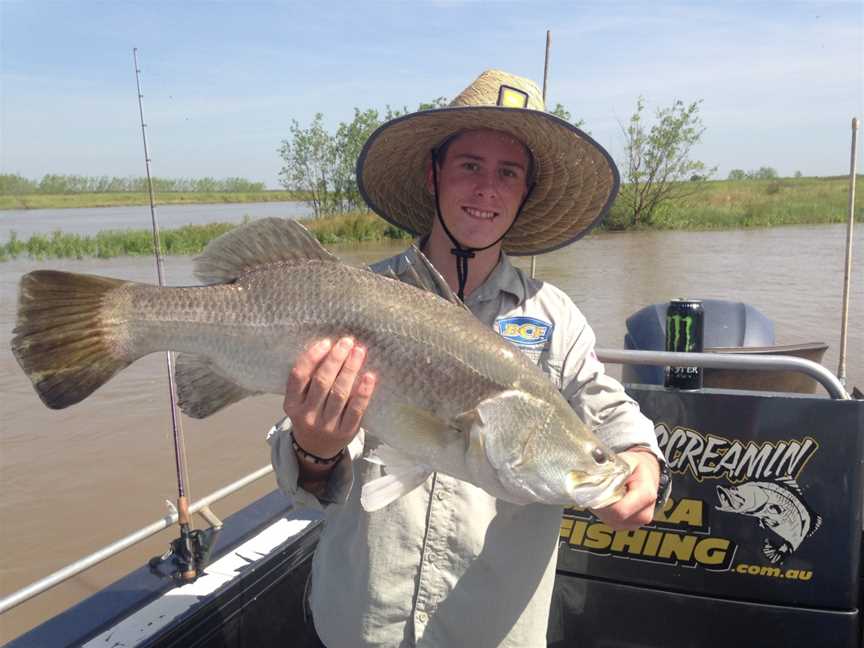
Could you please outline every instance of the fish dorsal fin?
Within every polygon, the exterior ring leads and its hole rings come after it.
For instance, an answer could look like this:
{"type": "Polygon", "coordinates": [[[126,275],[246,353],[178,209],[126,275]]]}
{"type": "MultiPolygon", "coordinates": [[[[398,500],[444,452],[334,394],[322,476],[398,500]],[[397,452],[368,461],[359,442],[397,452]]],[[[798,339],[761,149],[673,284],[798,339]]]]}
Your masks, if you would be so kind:
{"type": "Polygon", "coordinates": [[[794,478],[790,477],[783,477],[776,480],[777,483],[792,491],[799,496],[803,496],[801,488],[794,478]]]}
{"type": "MultiPolygon", "coordinates": [[[[398,276],[392,268],[387,268],[387,270],[381,273],[381,276],[397,281],[401,281],[398,276]]],[[[371,271],[373,271],[371,267],[367,267],[371,271]]]]}
{"type": "Polygon", "coordinates": [[[812,516],[812,524],[811,528],[807,534],[808,537],[814,534],[821,526],[823,521],[820,515],[814,513],[812,516]]]}
{"type": "Polygon", "coordinates": [[[197,278],[205,284],[231,283],[242,275],[259,267],[277,263],[296,264],[311,260],[338,262],[337,258],[325,249],[305,227],[293,220],[277,218],[265,218],[243,225],[225,234],[209,243],[202,254],[194,261],[194,271],[197,278]]]}
{"type": "Polygon", "coordinates": [[[468,310],[466,306],[453,291],[443,277],[429,260],[416,245],[410,246],[418,262],[417,266],[411,262],[409,257],[405,257],[409,262],[409,269],[399,278],[404,282],[426,291],[436,294],[450,302],[468,310]]]}

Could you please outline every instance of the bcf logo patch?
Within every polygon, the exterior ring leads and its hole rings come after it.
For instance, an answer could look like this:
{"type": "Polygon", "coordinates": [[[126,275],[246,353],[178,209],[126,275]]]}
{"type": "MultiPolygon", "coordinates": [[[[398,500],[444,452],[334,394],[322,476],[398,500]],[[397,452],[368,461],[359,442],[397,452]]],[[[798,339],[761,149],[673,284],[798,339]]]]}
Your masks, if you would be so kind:
{"type": "Polygon", "coordinates": [[[498,333],[508,340],[518,345],[527,346],[535,346],[544,345],[550,338],[554,328],[551,323],[525,316],[521,316],[497,320],[498,333]]]}

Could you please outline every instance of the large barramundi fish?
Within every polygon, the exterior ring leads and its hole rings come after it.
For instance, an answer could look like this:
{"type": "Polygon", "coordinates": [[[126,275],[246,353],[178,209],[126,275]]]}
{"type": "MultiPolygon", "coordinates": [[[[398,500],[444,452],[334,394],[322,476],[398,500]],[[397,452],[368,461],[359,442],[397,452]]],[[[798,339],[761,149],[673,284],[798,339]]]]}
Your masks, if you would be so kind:
{"type": "Polygon", "coordinates": [[[377,461],[386,463],[386,474],[364,486],[362,500],[368,511],[380,508],[423,482],[435,470],[475,484],[495,496],[518,504],[535,502],[595,509],[621,498],[630,467],[602,444],[583,423],[545,375],[519,351],[468,312],[425,258],[410,276],[415,285],[341,263],[298,224],[289,220],[265,219],[242,226],[212,242],[196,261],[195,273],[205,286],[164,288],[110,278],[53,271],[35,271],[22,277],[12,350],[43,402],[50,408],[63,408],[82,400],[124,368],[148,353],[177,351],[176,376],[180,406],[191,417],[202,418],[257,392],[283,394],[289,371],[299,354],[318,339],[351,336],[367,348],[365,368],[377,374],[377,388],[362,422],[379,447],[377,461]]]}

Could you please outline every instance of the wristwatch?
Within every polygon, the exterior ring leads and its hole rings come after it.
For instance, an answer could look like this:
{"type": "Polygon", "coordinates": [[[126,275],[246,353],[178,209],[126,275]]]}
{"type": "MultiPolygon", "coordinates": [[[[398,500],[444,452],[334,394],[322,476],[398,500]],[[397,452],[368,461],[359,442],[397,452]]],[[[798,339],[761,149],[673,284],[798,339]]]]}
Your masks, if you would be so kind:
{"type": "Polygon", "coordinates": [[[666,460],[658,462],[660,468],[658,490],[655,505],[655,510],[661,510],[666,503],[671,493],[672,483],[672,477],[666,460]]]}

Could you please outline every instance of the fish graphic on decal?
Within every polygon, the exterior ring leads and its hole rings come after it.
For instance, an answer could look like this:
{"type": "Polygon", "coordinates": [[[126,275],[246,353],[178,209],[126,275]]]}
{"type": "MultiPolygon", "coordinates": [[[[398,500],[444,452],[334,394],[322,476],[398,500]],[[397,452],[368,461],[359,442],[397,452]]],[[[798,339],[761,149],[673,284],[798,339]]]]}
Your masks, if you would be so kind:
{"type": "Polygon", "coordinates": [[[804,539],[812,535],[821,525],[821,517],[813,512],[805,502],[799,485],[792,478],[785,478],[775,481],[753,481],[734,486],[716,486],[719,503],[717,510],[755,517],[759,520],[760,527],[769,529],[783,540],[778,545],[766,537],[763,542],[763,553],[771,563],[780,563],[797,550],[804,539]]]}

